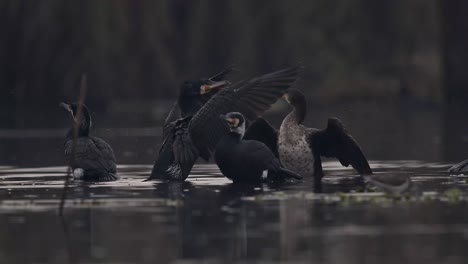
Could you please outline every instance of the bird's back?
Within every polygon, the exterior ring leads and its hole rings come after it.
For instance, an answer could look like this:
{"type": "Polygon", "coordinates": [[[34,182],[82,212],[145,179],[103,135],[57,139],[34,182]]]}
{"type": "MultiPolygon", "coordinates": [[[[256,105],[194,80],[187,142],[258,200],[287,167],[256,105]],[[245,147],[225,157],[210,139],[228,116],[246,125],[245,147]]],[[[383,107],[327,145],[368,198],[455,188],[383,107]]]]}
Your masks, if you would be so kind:
{"type": "Polygon", "coordinates": [[[80,137],[76,139],[76,143],[73,148],[73,139],[66,142],[65,147],[65,157],[70,167],[74,170],[78,168],[84,170],[85,177],[90,175],[94,178],[97,178],[92,180],[99,180],[101,174],[105,178],[110,174],[115,176],[116,170],[116,160],[112,148],[104,140],[93,137],[80,137]]]}
{"type": "Polygon", "coordinates": [[[216,150],[215,157],[216,162],[222,173],[227,177],[236,181],[241,181],[246,182],[250,181],[254,182],[258,182],[262,176],[263,170],[275,169],[279,167],[279,162],[274,155],[266,145],[260,142],[252,140],[237,140],[231,135],[226,135],[219,143],[216,150]]]}

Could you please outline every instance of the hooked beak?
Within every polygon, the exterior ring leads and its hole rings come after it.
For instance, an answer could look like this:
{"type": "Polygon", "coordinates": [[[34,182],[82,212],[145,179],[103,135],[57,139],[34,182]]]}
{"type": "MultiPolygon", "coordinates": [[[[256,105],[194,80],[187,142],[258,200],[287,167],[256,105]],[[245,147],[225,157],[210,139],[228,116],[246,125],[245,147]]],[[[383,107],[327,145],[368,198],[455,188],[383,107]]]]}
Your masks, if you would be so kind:
{"type": "Polygon", "coordinates": [[[71,113],[72,113],[72,109],[71,109],[70,105],[63,102],[58,105],[61,107],[62,107],[71,113]]]}
{"type": "Polygon", "coordinates": [[[231,127],[237,127],[239,123],[239,119],[235,118],[230,118],[224,115],[220,115],[220,117],[224,119],[228,124],[231,127]]]}
{"type": "Polygon", "coordinates": [[[290,103],[288,94],[284,94],[281,98],[284,100],[288,103],[290,103]]]}
{"type": "Polygon", "coordinates": [[[200,86],[200,94],[202,95],[208,93],[213,89],[218,89],[222,88],[230,83],[229,81],[217,81],[219,82],[214,82],[210,84],[207,84],[200,86]]]}

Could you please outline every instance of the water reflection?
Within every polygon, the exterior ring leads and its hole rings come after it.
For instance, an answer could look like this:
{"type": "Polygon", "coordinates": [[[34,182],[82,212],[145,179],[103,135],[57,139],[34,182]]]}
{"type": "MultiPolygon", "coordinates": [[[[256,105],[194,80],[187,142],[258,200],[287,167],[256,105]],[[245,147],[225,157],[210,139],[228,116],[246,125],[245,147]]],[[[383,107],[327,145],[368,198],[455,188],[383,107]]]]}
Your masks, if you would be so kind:
{"type": "Polygon", "coordinates": [[[463,263],[468,256],[465,249],[468,230],[466,209],[468,197],[465,193],[467,176],[451,177],[444,172],[448,165],[413,161],[377,162],[371,162],[377,174],[396,173],[408,173],[425,194],[420,198],[392,200],[381,193],[362,193],[355,185],[356,176],[352,169],[344,169],[336,162],[325,162],[324,194],[312,193],[312,180],[280,186],[259,185],[255,186],[234,184],[222,177],[215,165],[197,165],[189,181],[181,183],[155,182],[142,182],[151,165],[119,166],[123,180],[119,182],[92,184],[72,184],[63,219],[57,213],[65,167],[58,167],[29,169],[5,167],[0,168],[0,223],[2,235],[0,239],[0,263],[164,263],[169,262],[183,263],[255,262],[276,263],[286,261],[297,263],[391,263],[400,262],[423,263],[463,263]],[[459,197],[454,200],[447,195],[455,187],[461,190],[459,197]]]}

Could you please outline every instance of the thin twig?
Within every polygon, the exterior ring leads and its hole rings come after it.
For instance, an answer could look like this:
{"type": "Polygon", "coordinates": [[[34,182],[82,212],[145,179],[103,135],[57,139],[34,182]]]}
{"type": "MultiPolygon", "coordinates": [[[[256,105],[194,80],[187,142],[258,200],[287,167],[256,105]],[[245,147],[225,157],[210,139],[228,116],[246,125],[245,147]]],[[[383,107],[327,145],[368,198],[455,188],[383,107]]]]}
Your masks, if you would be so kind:
{"type": "Polygon", "coordinates": [[[86,98],[87,82],[87,77],[85,73],[81,77],[80,86],[80,90],[78,104],[77,112],[75,116],[75,121],[73,127],[73,141],[71,149],[71,155],[68,168],[66,177],[64,183],[60,205],[59,209],[59,213],[62,217],[65,201],[67,197],[67,192],[71,176],[71,166],[69,166],[73,163],[75,156],[75,148],[78,137],[79,127],[79,123],[81,122],[82,112],[85,96],[86,98]]]}

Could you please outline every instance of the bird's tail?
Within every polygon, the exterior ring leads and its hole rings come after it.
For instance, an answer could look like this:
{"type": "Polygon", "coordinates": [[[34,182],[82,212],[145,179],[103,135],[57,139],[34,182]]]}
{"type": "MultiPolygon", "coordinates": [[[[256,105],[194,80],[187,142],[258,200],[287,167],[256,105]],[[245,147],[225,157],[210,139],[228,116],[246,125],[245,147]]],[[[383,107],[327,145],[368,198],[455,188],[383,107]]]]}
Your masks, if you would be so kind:
{"type": "Polygon", "coordinates": [[[448,172],[453,173],[457,173],[468,172],[468,159],[467,159],[455,165],[448,170],[448,172]]]}
{"type": "Polygon", "coordinates": [[[119,177],[115,172],[111,172],[104,170],[85,170],[83,175],[82,180],[86,181],[103,182],[115,181],[119,179],[119,177]]]}
{"type": "Polygon", "coordinates": [[[106,178],[105,181],[114,181],[119,179],[119,176],[115,173],[109,173],[106,178]]]}

